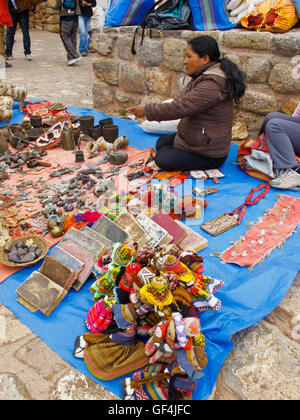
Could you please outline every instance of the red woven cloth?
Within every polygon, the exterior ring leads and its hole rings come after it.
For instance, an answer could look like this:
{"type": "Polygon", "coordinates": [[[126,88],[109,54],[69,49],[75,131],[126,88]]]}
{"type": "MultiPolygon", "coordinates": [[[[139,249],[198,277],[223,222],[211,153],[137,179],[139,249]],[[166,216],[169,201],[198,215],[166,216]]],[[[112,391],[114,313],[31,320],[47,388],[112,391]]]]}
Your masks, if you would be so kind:
{"type": "Polygon", "coordinates": [[[221,258],[224,262],[236,264],[240,266],[254,266],[269,254],[286,239],[291,236],[295,228],[298,224],[300,220],[300,199],[288,196],[281,195],[272,209],[238,241],[232,246],[222,253],[221,258]]]}

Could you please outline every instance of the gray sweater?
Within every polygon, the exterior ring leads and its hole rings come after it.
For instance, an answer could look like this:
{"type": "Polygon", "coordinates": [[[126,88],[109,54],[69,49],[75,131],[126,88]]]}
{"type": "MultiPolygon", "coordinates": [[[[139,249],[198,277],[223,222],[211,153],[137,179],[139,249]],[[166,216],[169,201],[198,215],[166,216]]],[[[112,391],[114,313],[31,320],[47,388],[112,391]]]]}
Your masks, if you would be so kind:
{"type": "Polygon", "coordinates": [[[56,0],[56,2],[54,6],[52,8],[59,11],[59,15],[62,16],[71,16],[78,15],[78,17],[81,13],[79,2],[79,0],[73,0],[76,5],[75,9],[69,9],[63,6],[63,0],[56,0]]]}

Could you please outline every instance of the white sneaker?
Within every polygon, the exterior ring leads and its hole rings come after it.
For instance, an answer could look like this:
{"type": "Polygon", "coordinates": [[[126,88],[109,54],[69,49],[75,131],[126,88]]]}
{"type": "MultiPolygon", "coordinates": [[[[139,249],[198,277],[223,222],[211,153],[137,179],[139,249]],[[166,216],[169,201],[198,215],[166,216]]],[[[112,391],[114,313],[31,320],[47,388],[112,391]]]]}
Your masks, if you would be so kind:
{"type": "Polygon", "coordinates": [[[25,55],[25,59],[28,61],[32,61],[32,58],[30,54],[26,54],[28,55],[25,55]]]}
{"type": "Polygon", "coordinates": [[[6,56],[6,60],[13,60],[14,58],[12,55],[10,56],[6,56]]]}
{"type": "Polygon", "coordinates": [[[67,65],[70,66],[81,60],[81,57],[80,57],[73,59],[69,60],[67,65]]]}
{"type": "Polygon", "coordinates": [[[274,188],[283,189],[292,189],[296,190],[300,189],[300,174],[295,171],[292,169],[286,169],[281,175],[274,179],[269,182],[270,186],[274,188]]]}

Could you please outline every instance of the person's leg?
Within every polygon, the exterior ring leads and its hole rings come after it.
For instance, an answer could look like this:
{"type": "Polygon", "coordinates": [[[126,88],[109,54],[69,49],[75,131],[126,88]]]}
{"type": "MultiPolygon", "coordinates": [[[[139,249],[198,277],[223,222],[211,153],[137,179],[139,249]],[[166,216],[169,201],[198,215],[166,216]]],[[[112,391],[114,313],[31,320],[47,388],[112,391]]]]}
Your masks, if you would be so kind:
{"type": "Polygon", "coordinates": [[[170,171],[175,171],[180,170],[184,171],[201,170],[215,169],[220,167],[225,161],[227,157],[217,158],[212,158],[204,156],[197,155],[193,153],[187,152],[183,150],[174,148],[173,146],[165,146],[158,149],[155,158],[155,162],[158,167],[163,170],[170,171]]]}
{"type": "Polygon", "coordinates": [[[265,128],[268,122],[272,120],[273,119],[279,119],[288,120],[291,118],[295,118],[286,114],[278,112],[274,112],[266,115],[266,116],[264,119],[263,123],[259,132],[259,136],[260,135],[263,133],[265,133],[265,128]]]}
{"type": "Polygon", "coordinates": [[[19,14],[19,18],[18,18],[23,35],[23,40],[24,52],[25,56],[29,56],[31,53],[31,41],[29,31],[29,10],[25,10],[19,14]]]}
{"type": "Polygon", "coordinates": [[[78,24],[79,38],[79,52],[82,53],[87,53],[87,38],[85,17],[81,16],[79,16],[78,24]]]}
{"type": "Polygon", "coordinates": [[[170,134],[164,135],[159,138],[156,143],[156,150],[158,151],[162,148],[166,146],[173,146],[176,133],[172,134],[170,134]]]}
{"type": "Polygon", "coordinates": [[[77,40],[78,24],[79,18],[77,15],[72,21],[72,25],[70,34],[70,38],[73,46],[73,50],[76,58],[80,57],[79,53],[77,51],[77,40]]]}
{"type": "Polygon", "coordinates": [[[88,52],[90,48],[91,38],[92,36],[90,28],[91,22],[91,18],[86,18],[86,24],[87,40],[87,52],[88,52]]]}
{"type": "Polygon", "coordinates": [[[13,24],[12,26],[8,26],[6,29],[6,47],[5,54],[8,58],[12,57],[13,46],[14,44],[14,40],[17,24],[17,20],[14,14],[12,12],[11,16],[13,24]]]}
{"type": "Polygon", "coordinates": [[[273,119],[268,122],[265,129],[269,147],[270,154],[273,161],[274,169],[281,170],[280,176],[270,181],[270,185],[275,188],[282,189],[300,189],[300,168],[299,163],[296,158],[296,154],[300,156],[300,120],[294,117],[290,117],[286,120],[280,119],[273,119]]]}
{"type": "Polygon", "coordinates": [[[295,117],[286,116],[289,117],[285,119],[279,118],[274,118],[267,122],[265,129],[266,137],[268,142],[269,150],[275,168],[278,169],[296,168],[299,164],[296,158],[296,154],[300,156],[300,120],[295,117]]]}
{"type": "Polygon", "coordinates": [[[67,57],[68,61],[72,60],[73,59],[78,58],[78,54],[76,50],[76,48],[74,48],[74,43],[72,39],[74,27],[74,21],[64,20],[65,19],[60,19],[60,36],[62,40],[65,49],[67,53],[67,57]]]}

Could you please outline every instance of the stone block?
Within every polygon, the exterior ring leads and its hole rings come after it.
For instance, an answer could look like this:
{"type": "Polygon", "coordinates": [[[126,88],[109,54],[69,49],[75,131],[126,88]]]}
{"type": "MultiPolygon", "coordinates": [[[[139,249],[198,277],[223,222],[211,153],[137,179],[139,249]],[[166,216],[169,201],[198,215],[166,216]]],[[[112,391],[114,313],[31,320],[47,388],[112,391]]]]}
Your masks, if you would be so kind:
{"type": "Polygon", "coordinates": [[[117,242],[123,243],[126,242],[132,242],[132,240],[129,235],[125,230],[121,228],[115,223],[110,219],[104,215],[103,215],[93,224],[92,229],[104,236],[112,242],[114,243],[117,242]]]}
{"type": "Polygon", "coordinates": [[[282,112],[287,114],[288,115],[292,115],[294,112],[299,102],[299,99],[298,101],[294,99],[288,99],[283,105],[281,109],[282,112]]]}
{"type": "Polygon", "coordinates": [[[116,49],[118,53],[118,55],[120,59],[128,61],[132,61],[134,58],[134,56],[131,51],[132,39],[133,38],[125,37],[119,37],[116,43],[116,49]]]}
{"type": "Polygon", "coordinates": [[[258,57],[250,57],[246,62],[246,78],[247,82],[252,83],[267,83],[268,81],[271,69],[271,64],[269,59],[261,56],[256,56],[258,57]]]}
{"type": "Polygon", "coordinates": [[[69,240],[75,243],[81,247],[81,248],[85,249],[91,253],[94,257],[95,261],[96,260],[105,254],[106,250],[104,244],[96,240],[95,239],[91,241],[91,239],[88,235],[77,229],[72,227],[67,232],[64,236],[61,242],[66,241],[64,240],[69,240]]]}
{"type": "Polygon", "coordinates": [[[293,57],[300,54],[300,35],[299,31],[295,32],[290,32],[282,34],[278,34],[272,38],[271,47],[271,51],[275,54],[281,55],[282,56],[293,57]]]}
{"type": "Polygon", "coordinates": [[[257,114],[261,114],[265,115],[269,113],[278,111],[278,107],[277,100],[274,95],[258,91],[258,90],[247,89],[240,103],[237,107],[245,111],[249,111],[257,114]]]}
{"type": "Polygon", "coordinates": [[[97,109],[100,109],[108,105],[111,105],[112,101],[113,93],[112,87],[111,87],[107,84],[103,82],[95,82],[93,85],[92,91],[94,107],[97,109]]]}
{"type": "Polygon", "coordinates": [[[102,243],[103,243],[106,248],[106,252],[111,252],[112,250],[113,242],[108,239],[104,236],[97,232],[91,228],[87,226],[82,226],[80,230],[81,231],[87,235],[93,240],[96,240],[102,243]]]}
{"type": "Polygon", "coordinates": [[[141,46],[139,42],[136,46],[137,55],[136,55],[139,66],[151,67],[160,66],[163,62],[163,42],[159,40],[160,41],[154,41],[149,39],[145,39],[141,46]]]}
{"type": "Polygon", "coordinates": [[[151,241],[149,242],[149,246],[154,248],[155,247],[162,244],[169,244],[172,242],[173,238],[169,235],[167,231],[156,223],[149,217],[142,213],[139,213],[136,218],[136,220],[141,226],[149,235],[151,237],[151,241]]]}
{"type": "Polygon", "coordinates": [[[261,32],[254,32],[243,30],[232,30],[228,31],[224,31],[222,35],[222,45],[231,48],[246,48],[258,50],[268,50],[271,44],[273,35],[271,33],[261,32]]]}
{"type": "Polygon", "coordinates": [[[75,281],[76,275],[74,271],[51,256],[46,256],[40,269],[39,272],[48,278],[68,291],[71,287],[75,281]]]}
{"type": "Polygon", "coordinates": [[[120,87],[126,91],[131,92],[143,93],[146,89],[145,77],[144,74],[139,71],[137,67],[126,63],[120,65],[119,82],[120,87]]]}
{"type": "Polygon", "coordinates": [[[169,69],[176,71],[185,71],[184,62],[187,44],[187,42],[182,40],[173,39],[169,39],[164,41],[163,48],[163,52],[165,64],[169,69]]]}
{"type": "MultiPolygon", "coordinates": [[[[38,271],[34,271],[16,290],[17,295],[18,295],[35,308],[41,311],[44,315],[49,316],[58,305],[68,293],[65,289],[58,284],[54,282],[44,275],[38,271]]],[[[22,302],[19,300],[20,304],[22,302]]]]}
{"type": "Polygon", "coordinates": [[[58,247],[64,250],[76,258],[84,264],[82,269],[78,275],[72,287],[78,292],[91,275],[95,262],[94,255],[85,249],[73,242],[69,240],[65,240],[59,243],[58,247]]]}
{"type": "Polygon", "coordinates": [[[51,253],[51,257],[66,266],[74,272],[77,278],[78,275],[82,269],[84,264],[66,251],[58,247],[54,247],[51,253]]]}
{"type": "Polygon", "coordinates": [[[183,30],[181,33],[181,38],[186,40],[188,41],[194,38],[204,35],[208,35],[212,37],[217,41],[219,41],[220,35],[223,33],[220,31],[215,30],[213,31],[197,31],[183,30]]]}
{"type": "Polygon", "coordinates": [[[297,70],[297,67],[289,67],[284,64],[280,63],[274,66],[270,74],[269,80],[269,84],[276,92],[281,93],[300,93],[300,74],[297,70]]]}
{"type": "Polygon", "coordinates": [[[115,35],[110,35],[110,36],[96,32],[93,31],[93,46],[100,55],[107,56],[111,55],[115,44],[119,36],[115,35]]]}
{"type": "Polygon", "coordinates": [[[138,243],[139,247],[140,247],[149,243],[151,238],[130,213],[126,212],[125,212],[121,214],[115,219],[114,218],[114,223],[115,223],[129,234],[133,242],[134,242],[138,243]]]}
{"type": "Polygon", "coordinates": [[[97,59],[93,64],[93,70],[96,77],[102,81],[113,85],[118,85],[118,64],[119,63],[114,60],[109,59],[105,60],[97,59]]]}
{"type": "Polygon", "coordinates": [[[170,96],[170,87],[172,79],[170,72],[167,71],[157,67],[153,67],[155,68],[148,69],[148,71],[146,71],[146,77],[149,90],[153,92],[159,93],[163,95],[170,96]]]}

